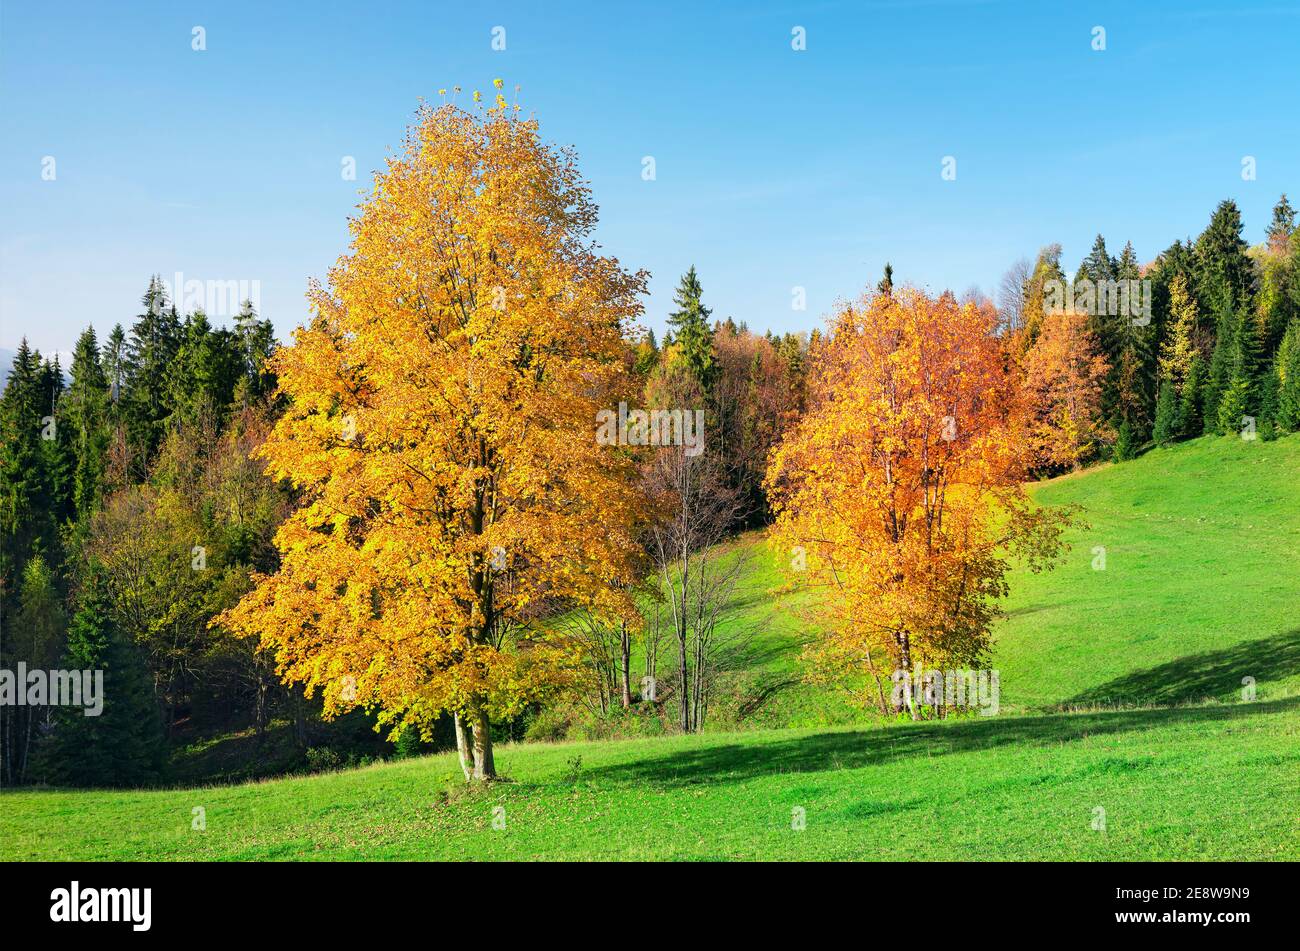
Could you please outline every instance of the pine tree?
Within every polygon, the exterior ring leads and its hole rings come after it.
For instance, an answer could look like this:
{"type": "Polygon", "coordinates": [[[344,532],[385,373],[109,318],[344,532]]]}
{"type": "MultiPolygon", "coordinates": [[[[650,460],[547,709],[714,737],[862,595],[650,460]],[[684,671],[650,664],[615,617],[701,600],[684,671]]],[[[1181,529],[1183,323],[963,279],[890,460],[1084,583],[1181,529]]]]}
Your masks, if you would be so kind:
{"type": "Polygon", "coordinates": [[[215,414],[229,403],[231,394],[225,386],[229,372],[222,350],[222,341],[213,330],[204,312],[198,310],[184,319],[175,359],[169,369],[167,381],[167,402],[171,409],[169,421],[180,426],[194,425],[206,414],[215,414]]]}
{"type": "Polygon", "coordinates": [[[1284,195],[1275,212],[1265,248],[1254,256],[1257,272],[1258,284],[1254,317],[1264,353],[1271,354],[1275,352],[1292,318],[1300,313],[1300,240],[1295,239],[1294,215],[1284,195]]]}
{"type": "Polygon", "coordinates": [[[275,348],[274,331],[270,320],[259,319],[251,300],[245,300],[235,320],[235,332],[240,359],[242,382],[236,386],[235,399],[244,405],[259,400],[275,390],[275,376],[264,369],[275,348]]]}
{"type": "Polygon", "coordinates": [[[1165,446],[1176,440],[1182,430],[1182,422],[1179,411],[1180,407],[1178,395],[1172,381],[1168,379],[1161,379],[1160,384],[1153,430],[1153,441],[1160,446],[1165,446]]]}
{"type": "Polygon", "coordinates": [[[1100,233],[1095,238],[1093,247],[1082,263],[1081,268],[1091,280],[1098,283],[1115,279],[1116,261],[1108,254],[1104,238],[1100,233]]]}
{"type": "Polygon", "coordinates": [[[1112,460],[1118,462],[1130,460],[1137,455],[1137,443],[1128,420],[1123,420],[1117,432],[1115,442],[1112,448],[1112,460]]]}
{"type": "Polygon", "coordinates": [[[128,369],[128,356],[126,335],[121,323],[114,326],[102,350],[101,359],[103,374],[107,382],[111,404],[117,405],[121,399],[126,384],[128,369]]]}
{"type": "Polygon", "coordinates": [[[1258,408],[1258,432],[1261,439],[1268,441],[1277,438],[1281,431],[1277,423],[1279,404],[1279,385],[1277,376],[1271,369],[1260,374],[1256,389],[1256,404],[1258,408]]]}
{"type": "Polygon", "coordinates": [[[1217,316],[1213,350],[1210,360],[1202,397],[1204,410],[1204,424],[1206,434],[1219,431],[1219,406],[1221,398],[1231,381],[1235,359],[1233,351],[1237,336],[1238,319],[1231,309],[1217,316]]]}
{"type": "Polygon", "coordinates": [[[1118,340],[1118,369],[1114,379],[1116,404],[1114,425],[1126,423],[1135,446],[1143,444],[1151,434],[1155,406],[1157,365],[1154,327],[1149,323],[1139,324],[1137,306],[1132,289],[1138,287],[1141,279],[1141,269],[1132,245],[1129,241],[1125,246],[1114,272],[1116,279],[1129,289],[1122,294],[1114,316],[1110,315],[1108,302],[1107,317],[1118,340]]]}
{"type": "Polygon", "coordinates": [[[1225,199],[1216,209],[1207,228],[1198,238],[1194,248],[1198,303],[1203,313],[1217,315],[1232,311],[1243,312],[1247,309],[1253,286],[1253,266],[1247,253],[1248,247],[1242,236],[1243,225],[1240,213],[1234,202],[1225,199]]]}
{"type": "Polygon", "coordinates": [[[877,285],[877,292],[881,294],[888,295],[892,294],[894,284],[893,279],[893,269],[890,263],[886,262],[883,275],[881,280],[877,285]]]}
{"type": "MultiPolygon", "coordinates": [[[[1108,253],[1103,235],[1098,234],[1091,250],[1074,276],[1076,289],[1085,280],[1091,284],[1091,305],[1076,291],[1076,303],[1089,314],[1088,329],[1095,339],[1108,368],[1101,387],[1101,418],[1112,432],[1118,433],[1122,424],[1129,420],[1124,405],[1126,399],[1132,399],[1139,383],[1136,362],[1131,356],[1125,360],[1124,344],[1127,331],[1128,317],[1118,313],[1117,302],[1111,298],[1118,264],[1108,253]]],[[[1130,441],[1133,426],[1129,424],[1130,441]]]]}
{"type": "Polygon", "coordinates": [[[1295,221],[1296,213],[1284,193],[1273,209],[1272,218],[1267,234],[1269,248],[1284,249],[1288,243],[1292,233],[1295,229],[1295,221]]]}
{"type": "Polygon", "coordinates": [[[1222,396],[1218,407],[1219,431],[1225,434],[1240,431],[1245,415],[1259,420],[1262,415],[1261,393],[1259,384],[1263,369],[1261,347],[1255,325],[1240,315],[1231,326],[1232,339],[1227,351],[1228,368],[1227,385],[1221,390],[1222,396]],[[1227,399],[1230,391],[1232,399],[1227,399]]]}
{"type": "Polygon", "coordinates": [[[1198,354],[1193,356],[1182,390],[1179,402],[1178,419],[1181,425],[1181,434],[1192,436],[1200,435],[1205,427],[1204,420],[1204,394],[1206,370],[1203,362],[1198,354]]]}
{"type": "Polygon", "coordinates": [[[1197,239],[1194,249],[1196,293],[1200,312],[1215,319],[1213,347],[1204,397],[1206,431],[1213,431],[1221,421],[1219,403],[1225,390],[1233,381],[1239,325],[1249,320],[1254,284],[1254,267],[1247,253],[1248,248],[1242,236],[1242,218],[1234,202],[1225,199],[1216,209],[1207,228],[1197,239]]]}
{"type": "Polygon", "coordinates": [[[1250,394],[1248,386],[1244,380],[1234,378],[1222,392],[1218,405],[1218,431],[1224,435],[1242,431],[1247,422],[1250,394]]]}
{"type": "Polygon", "coordinates": [[[165,746],[158,710],[146,669],[138,651],[113,620],[110,599],[103,574],[93,566],[79,597],[77,609],[69,628],[65,667],[72,670],[103,670],[102,711],[96,716],[86,716],[81,708],[60,708],[52,736],[44,753],[45,770],[54,782],[67,785],[138,786],[156,781],[164,771],[165,746]]]}
{"type": "Polygon", "coordinates": [[[1292,321],[1283,338],[1275,359],[1274,372],[1276,379],[1276,409],[1275,419],[1277,427],[1284,432],[1300,432],[1300,317],[1292,321]]]}
{"type": "Polygon", "coordinates": [[[143,310],[132,327],[127,348],[125,416],[129,435],[137,456],[144,463],[151,458],[162,438],[165,420],[171,415],[172,409],[169,398],[169,378],[180,344],[180,321],[174,305],[169,303],[163,282],[155,275],[142,298],[143,310]]]}
{"type": "Polygon", "coordinates": [[[102,493],[108,443],[109,384],[105,374],[94,326],[87,328],[78,339],[73,355],[72,380],[65,397],[65,418],[72,435],[76,464],[73,489],[74,508],[78,516],[84,516],[97,509],[102,493]]]}
{"type": "Polygon", "coordinates": [[[678,309],[669,315],[668,323],[676,333],[676,343],[679,349],[679,357],[707,394],[711,390],[717,370],[712,331],[707,321],[712,311],[702,304],[702,289],[693,264],[683,277],[675,294],[674,301],[678,309]]]}
{"type": "Polygon", "coordinates": [[[55,527],[51,517],[51,492],[46,453],[42,450],[43,417],[48,415],[49,394],[44,391],[46,380],[39,352],[31,349],[24,337],[16,353],[0,404],[0,578],[9,588],[31,552],[51,549],[55,541],[55,527]]]}
{"type": "Polygon", "coordinates": [[[46,502],[51,520],[58,527],[74,516],[74,487],[76,460],[72,431],[64,417],[62,402],[65,389],[65,380],[57,353],[53,359],[45,362],[42,368],[42,435],[41,447],[48,476],[49,493],[46,502]]]}

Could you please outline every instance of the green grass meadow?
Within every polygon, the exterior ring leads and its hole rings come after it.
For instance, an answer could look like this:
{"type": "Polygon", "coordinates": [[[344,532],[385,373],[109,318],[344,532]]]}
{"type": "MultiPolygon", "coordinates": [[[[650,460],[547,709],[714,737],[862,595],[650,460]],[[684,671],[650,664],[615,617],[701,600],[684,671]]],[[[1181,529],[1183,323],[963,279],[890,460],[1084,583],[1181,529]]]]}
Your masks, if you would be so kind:
{"type": "MultiPolygon", "coordinates": [[[[785,727],[595,743],[505,744],[497,752],[498,769],[510,780],[469,791],[451,754],[405,759],[352,770],[237,785],[131,792],[28,790],[0,794],[0,858],[11,860],[709,859],[1204,860],[1300,859],[1300,435],[1270,443],[1208,438],[1036,485],[1032,493],[1042,504],[1078,503],[1088,524],[1072,531],[1068,559],[1052,573],[1017,572],[994,654],[1002,693],[1000,715],[920,723],[856,723],[845,699],[801,684],[784,690],[756,719],[785,727]]],[[[753,627],[755,676],[797,677],[800,594],[789,590],[761,539],[750,537],[751,568],[730,623],[753,627]]]]}

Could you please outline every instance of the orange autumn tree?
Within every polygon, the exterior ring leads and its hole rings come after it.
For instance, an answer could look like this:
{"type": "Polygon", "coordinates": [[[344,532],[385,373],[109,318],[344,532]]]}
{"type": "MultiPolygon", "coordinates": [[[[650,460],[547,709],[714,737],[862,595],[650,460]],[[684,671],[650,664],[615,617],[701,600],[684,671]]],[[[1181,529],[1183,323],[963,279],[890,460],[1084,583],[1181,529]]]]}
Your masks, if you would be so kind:
{"type": "Polygon", "coordinates": [[[543,143],[536,122],[519,119],[500,96],[486,111],[425,107],[350,224],[351,248],[309,295],[315,316],[275,358],[273,366],[289,408],[260,451],[269,472],[294,484],[302,502],[275,537],[282,563],[219,621],[273,649],[282,678],[322,694],[327,715],[359,705],[378,710],[381,724],[426,731],[439,713],[451,712],[466,780],[494,777],[490,719],[510,716],[572,675],[571,646],[537,622],[550,610],[582,607],[611,617],[635,614],[626,583],[635,549],[629,526],[637,501],[630,462],[596,444],[594,419],[623,383],[627,338],[646,280],[598,253],[590,237],[598,215],[572,154],[543,143]]]}
{"type": "Polygon", "coordinates": [[[1030,418],[1028,438],[1035,465],[1049,471],[1065,468],[1075,469],[1095,452],[1099,442],[1108,436],[1101,412],[1101,390],[1108,366],[1094,334],[1088,329],[1088,316],[1080,312],[1051,313],[1044,318],[1038,338],[1024,358],[1024,392],[1030,418]]]}
{"type": "MultiPolygon", "coordinates": [[[[1058,555],[1067,514],[1032,508],[1021,486],[1023,442],[1016,390],[994,333],[998,319],[991,307],[905,290],[880,293],[843,306],[830,322],[830,334],[821,344],[810,387],[810,407],[772,456],[766,482],[776,515],[771,537],[806,583],[819,590],[820,634],[808,652],[814,677],[848,683],[866,703],[872,679],[882,712],[888,711],[882,680],[894,670],[947,665],[980,666],[985,660],[1012,553],[1019,553],[1038,571],[1058,555]]],[[[909,691],[907,706],[917,716],[909,691]]]]}

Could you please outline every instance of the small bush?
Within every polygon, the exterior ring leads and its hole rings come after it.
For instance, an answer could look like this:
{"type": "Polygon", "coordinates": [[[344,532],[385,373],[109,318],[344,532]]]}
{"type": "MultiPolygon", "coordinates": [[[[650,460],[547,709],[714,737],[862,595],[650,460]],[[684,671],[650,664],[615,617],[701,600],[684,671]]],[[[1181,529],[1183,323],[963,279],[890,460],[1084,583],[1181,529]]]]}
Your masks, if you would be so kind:
{"type": "Polygon", "coordinates": [[[305,757],[306,767],[309,772],[315,773],[338,769],[343,765],[343,759],[337,751],[327,747],[310,747],[306,750],[305,757]]]}
{"type": "Polygon", "coordinates": [[[567,708],[553,707],[541,710],[530,723],[525,733],[525,740],[531,742],[557,742],[565,739],[569,734],[571,727],[569,712],[567,708]]]}

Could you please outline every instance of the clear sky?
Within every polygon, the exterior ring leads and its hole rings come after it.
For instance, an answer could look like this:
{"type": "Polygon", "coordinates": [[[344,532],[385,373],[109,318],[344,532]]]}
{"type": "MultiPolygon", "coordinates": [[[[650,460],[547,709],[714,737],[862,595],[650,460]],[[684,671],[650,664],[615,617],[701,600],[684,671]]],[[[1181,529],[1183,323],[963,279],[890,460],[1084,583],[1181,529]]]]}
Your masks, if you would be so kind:
{"type": "Polygon", "coordinates": [[[652,271],[647,323],[660,329],[679,275],[694,262],[715,315],[782,332],[814,327],[836,299],[855,295],[892,260],[898,278],[934,289],[993,288],[1012,261],[1056,240],[1071,271],[1101,230],[1115,254],[1130,239],[1145,262],[1177,238],[1198,233],[1221,198],[1238,200],[1251,242],[1259,241],[1281,191],[1300,199],[1300,111],[1297,107],[1300,5],[1292,2],[971,2],[519,3],[52,3],[4,1],[0,9],[3,111],[0,138],[0,347],[12,348],[23,334],[44,351],[69,349],[83,325],[129,324],[151,272],[207,281],[258,281],[261,309],[284,338],[307,314],[303,291],[346,248],[346,220],[370,174],[398,142],[421,96],[436,101],[440,86],[487,90],[501,76],[554,142],[574,145],[602,212],[598,239],[627,266],[652,271]],[[807,311],[791,309],[795,286],[807,288],[807,311]],[[343,157],[356,157],[357,181],[342,178],[343,157]],[[956,180],[940,176],[945,155],[956,158],[956,180]],[[656,180],[642,180],[643,157],[654,156],[656,180]],[[806,50],[792,50],[793,28],[806,30],[806,50]],[[1242,180],[1245,156],[1255,157],[1256,179],[1242,180]],[[192,49],[195,26],[204,27],[206,50],[192,49]],[[505,28],[505,51],[491,48],[497,26],[505,28]],[[1096,26],[1105,28],[1105,50],[1093,49],[1096,26]],[[55,159],[53,181],[42,179],[47,155],[55,159]]]}

